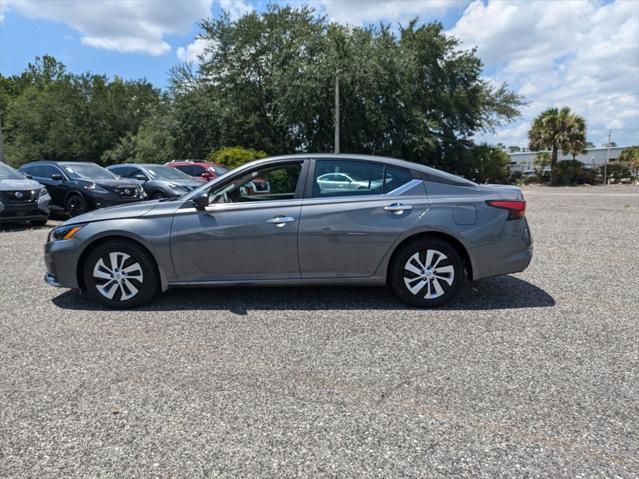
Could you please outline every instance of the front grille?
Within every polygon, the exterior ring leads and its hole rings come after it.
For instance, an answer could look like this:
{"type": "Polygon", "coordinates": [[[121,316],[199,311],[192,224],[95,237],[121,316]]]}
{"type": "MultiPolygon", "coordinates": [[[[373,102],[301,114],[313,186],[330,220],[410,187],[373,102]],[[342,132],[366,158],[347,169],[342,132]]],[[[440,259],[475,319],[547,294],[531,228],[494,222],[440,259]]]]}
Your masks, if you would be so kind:
{"type": "Polygon", "coordinates": [[[37,191],[33,190],[18,190],[14,191],[0,191],[0,198],[3,202],[14,203],[24,203],[34,201],[37,197],[37,191]]]}
{"type": "Polygon", "coordinates": [[[116,187],[115,190],[116,194],[124,198],[134,198],[138,197],[139,193],[139,191],[137,187],[116,187]]]}

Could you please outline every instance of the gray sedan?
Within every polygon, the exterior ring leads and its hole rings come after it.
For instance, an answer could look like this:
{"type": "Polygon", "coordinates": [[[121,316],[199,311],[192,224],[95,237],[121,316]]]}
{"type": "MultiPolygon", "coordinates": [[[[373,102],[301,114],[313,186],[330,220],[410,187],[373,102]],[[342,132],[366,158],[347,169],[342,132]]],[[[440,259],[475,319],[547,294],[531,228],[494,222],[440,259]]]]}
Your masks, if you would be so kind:
{"type": "Polygon", "coordinates": [[[150,199],[175,199],[203,184],[203,180],[197,180],[190,176],[174,168],[156,164],[120,164],[107,167],[109,171],[123,178],[127,178],[140,183],[150,199]]]}
{"type": "Polygon", "coordinates": [[[45,247],[46,281],[52,285],[85,290],[94,300],[109,307],[122,308],[140,305],[170,287],[191,286],[335,284],[352,285],[390,285],[402,300],[414,305],[433,308],[453,299],[463,281],[523,271],[531,261],[532,247],[521,190],[515,186],[482,185],[424,166],[395,159],[356,155],[307,154],[269,158],[246,164],[173,201],[150,201],[100,210],[75,217],[52,231],[45,247]],[[357,189],[324,188],[321,181],[329,174],[343,174],[357,180],[357,189]],[[258,183],[269,186],[258,193],[251,185],[258,183]]]}

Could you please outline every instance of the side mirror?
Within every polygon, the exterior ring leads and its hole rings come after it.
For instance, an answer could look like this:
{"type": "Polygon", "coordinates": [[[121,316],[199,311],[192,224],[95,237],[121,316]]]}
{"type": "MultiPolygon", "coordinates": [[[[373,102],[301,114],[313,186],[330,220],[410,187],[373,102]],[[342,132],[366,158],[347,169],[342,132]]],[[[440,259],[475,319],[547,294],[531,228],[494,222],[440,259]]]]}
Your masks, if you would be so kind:
{"type": "Polygon", "coordinates": [[[63,175],[56,173],[51,175],[51,179],[58,181],[63,181],[64,179],[63,175]]]}
{"type": "Polygon", "coordinates": [[[33,179],[33,176],[29,174],[24,174],[25,178],[28,179],[33,179]]]}
{"type": "Polygon", "coordinates": [[[146,181],[148,180],[146,176],[143,174],[136,174],[135,178],[142,181],[146,181]]]}
{"type": "Polygon", "coordinates": [[[204,191],[200,192],[193,197],[191,201],[192,201],[194,205],[197,210],[202,211],[209,205],[209,196],[208,189],[204,191]]]}

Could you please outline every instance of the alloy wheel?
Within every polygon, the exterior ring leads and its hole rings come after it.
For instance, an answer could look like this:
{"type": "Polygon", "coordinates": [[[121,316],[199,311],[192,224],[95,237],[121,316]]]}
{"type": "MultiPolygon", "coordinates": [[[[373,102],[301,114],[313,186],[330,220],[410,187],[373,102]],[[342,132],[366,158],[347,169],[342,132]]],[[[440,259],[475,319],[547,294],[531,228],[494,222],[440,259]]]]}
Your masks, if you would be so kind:
{"type": "Polygon", "coordinates": [[[428,250],[415,252],[406,262],[404,266],[404,282],[407,288],[413,295],[429,299],[434,299],[443,296],[449,288],[453,285],[454,277],[454,267],[451,263],[447,255],[440,251],[433,249],[426,249],[428,250]]]}
{"type": "Polygon", "coordinates": [[[143,283],[144,277],[140,263],[128,254],[121,252],[110,252],[100,258],[95,264],[92,275],[95,282],[96,289],[101,295],[110,300],[128,301],[139,293],[143,283]]]}

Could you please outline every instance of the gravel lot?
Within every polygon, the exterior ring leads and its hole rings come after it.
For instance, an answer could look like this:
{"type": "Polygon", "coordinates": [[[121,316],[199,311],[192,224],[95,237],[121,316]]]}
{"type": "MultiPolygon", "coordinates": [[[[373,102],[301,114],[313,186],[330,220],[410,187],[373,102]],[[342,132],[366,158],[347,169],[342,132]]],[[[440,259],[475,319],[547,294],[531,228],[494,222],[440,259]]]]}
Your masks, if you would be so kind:
{"type": "Polygon", "coordinates": [[[526,273],[465,284],[463,297],[441,310],[429,311],[407,308],[385,289],[343,288],[172,290],[141,310],[122,312],[102,310],[77,293],[45,286],[42,248],[48,229],[2,228],[0,239],[0,477],[215,477],[284,476],[399,477],[639,477],[639,187],[548,188],[527,188],[528,215],[535,243],[535,258],[526,273]]]}

